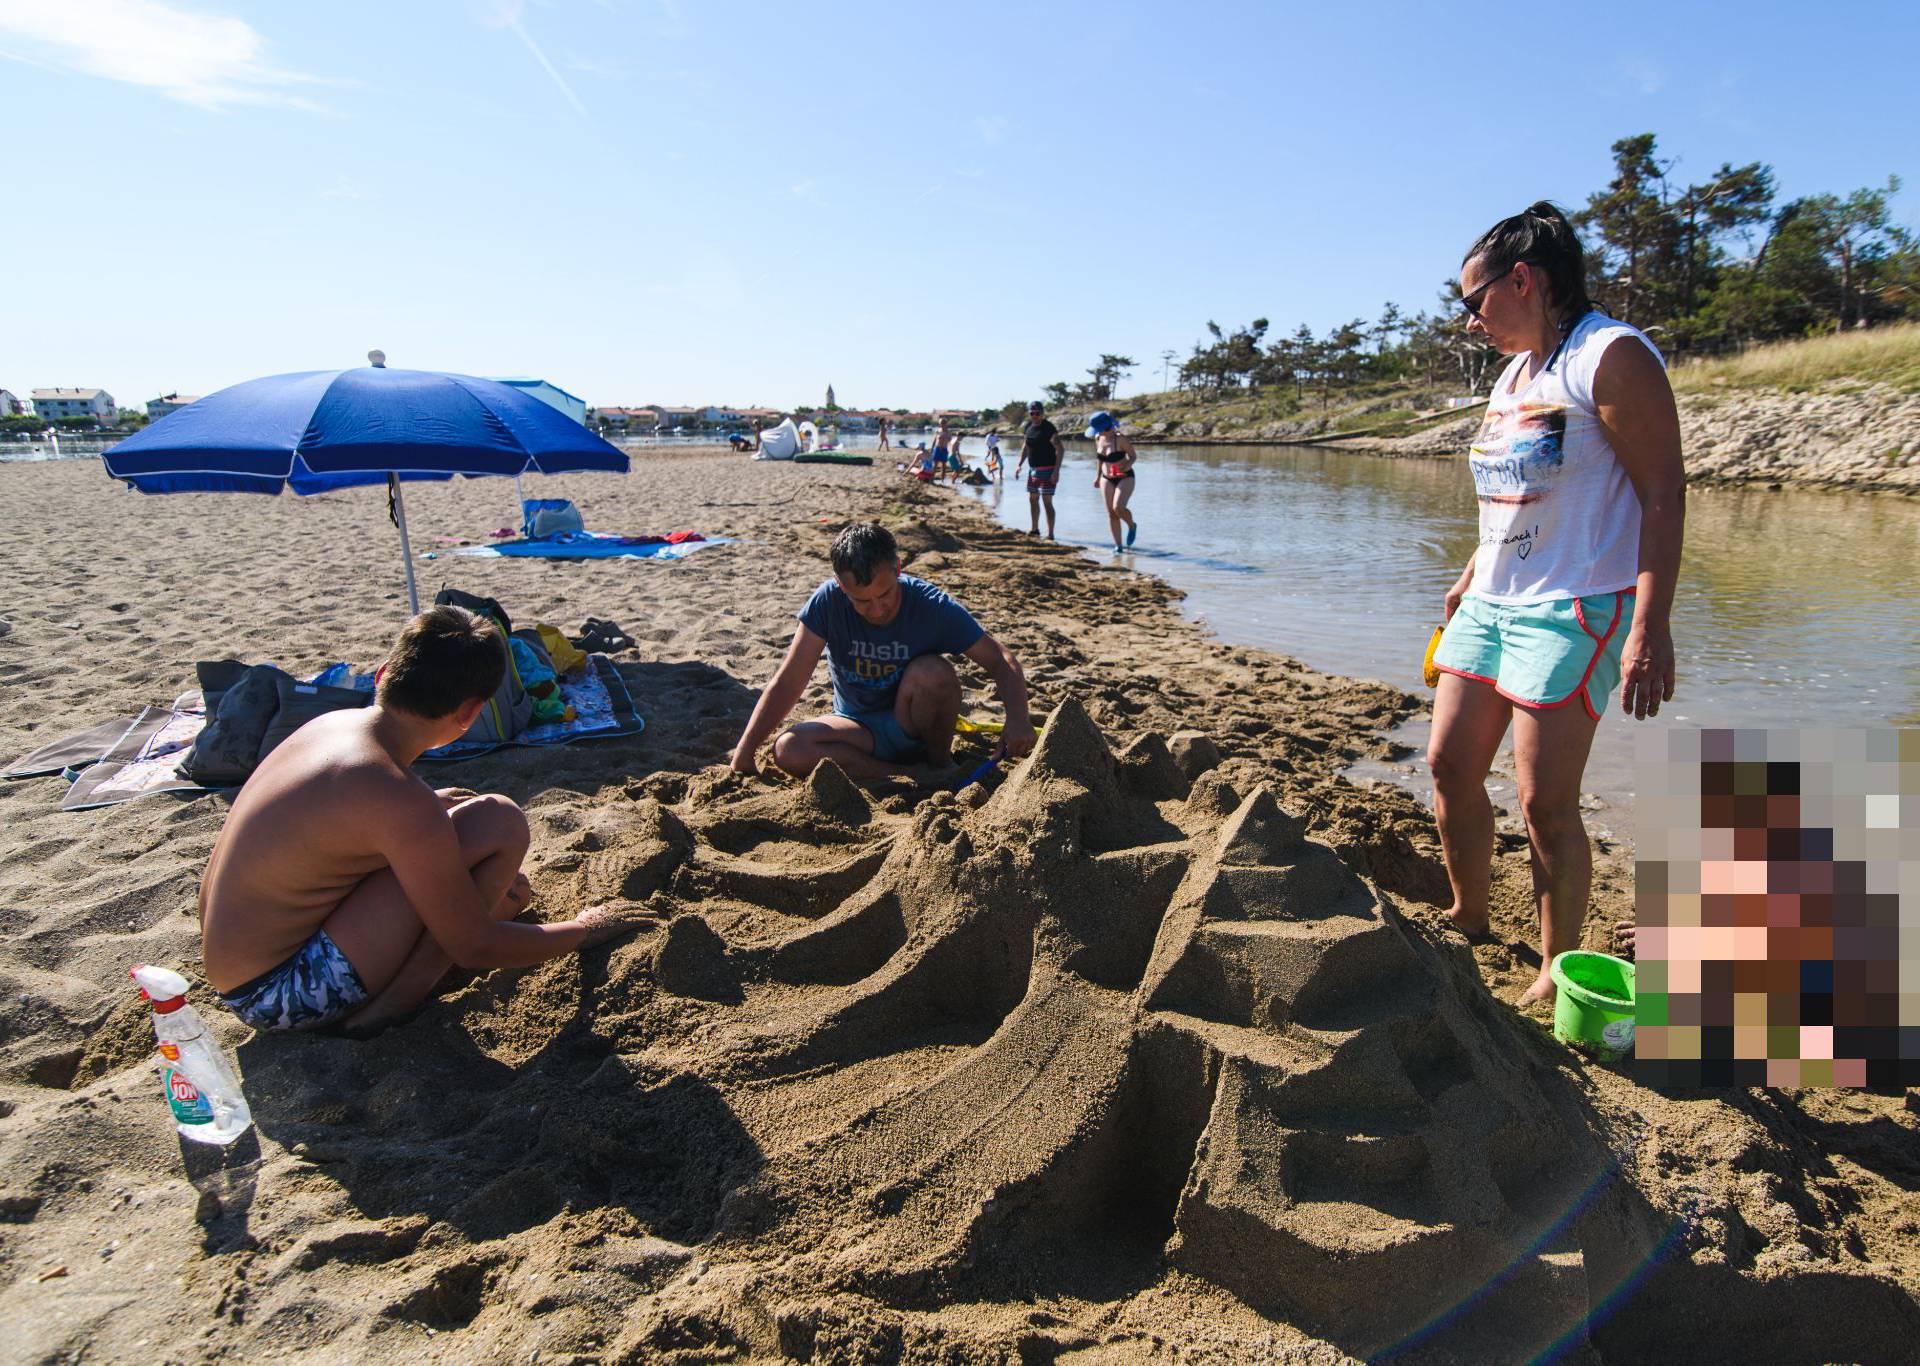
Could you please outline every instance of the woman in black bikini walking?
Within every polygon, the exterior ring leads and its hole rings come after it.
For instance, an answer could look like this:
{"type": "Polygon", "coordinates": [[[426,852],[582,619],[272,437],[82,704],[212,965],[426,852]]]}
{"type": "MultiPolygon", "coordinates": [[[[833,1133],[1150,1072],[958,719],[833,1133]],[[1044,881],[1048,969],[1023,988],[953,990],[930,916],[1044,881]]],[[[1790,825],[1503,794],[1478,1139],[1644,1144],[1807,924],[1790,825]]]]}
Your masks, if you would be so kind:
{"type": "Polygon", "coordinates": [[[1086,434],[1095,440],[1097,471],[1094,486],[1102,489],[1115,551],[1119,552],[1134,545],[1139,527],[1127,506],[1136,484],[1134,468],[1136,453],[1129,439],[1120,431],[1118,421],[1105,410],[1092,414],[1086,434]],[[1126,529],[1123,540],[1121,528],[1124,522],[1126,529]]]}

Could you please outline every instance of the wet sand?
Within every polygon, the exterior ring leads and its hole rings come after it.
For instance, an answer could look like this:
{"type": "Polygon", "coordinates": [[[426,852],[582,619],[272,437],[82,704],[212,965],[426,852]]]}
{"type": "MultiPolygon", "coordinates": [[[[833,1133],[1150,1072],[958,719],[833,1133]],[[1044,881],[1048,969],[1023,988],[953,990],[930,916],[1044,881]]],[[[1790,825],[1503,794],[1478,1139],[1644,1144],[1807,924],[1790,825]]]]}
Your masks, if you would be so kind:
{"type": "MultiPolygon", "coordinates": [[[[530,970],[477,975],[374,1042],[260,1036],[210,1010],[242,1068],[258,1131],[222,1154],[179,1143],[166,1119],[129,963],[199,967],[193,896],[227,799],[157,796],[105,811],[60,813],[58,779],[0,786],[0,1305],[20,1359],[276,1357],[486,1360],[1344,1360],[1402,1347],[1411,1360],[1526,1360],[1564,1339],[1577,1359],[1628,1361],[1682,1351],[1792,1359],[1895,1359],[1911,1344],[1920,1282],[1920,1120],[1901,1093],[1652,1091],[1563,1051],[1510,1002],[1537,971],[1524,845],[1502,839],[1493,941],[1471,946],[1440,923],[1445,887],[1430,818],[1406,792],[1341,779],[1354,762],[1401,760],[1387,736],[1423,699],[1212,641],[1178,615],[1168,586],[999,528],[963,500],[872,470],[761,464],[702,450],[643,452],[631,477],[542,480],[529,494],[577,497],[594,529],[741,536],[680,563],[422,560],[423,594],[445,582],[499,598],[520,622],[615,618],[640,644],[615,658],[648,723],[640,736],[435,767],[434,780],[507,793],[530,812],[535,916],[620,898],[650,906],[654,926],[629,941],[530,970]],[[1021,656],[1048,728],[1035,758],[960,798],[896,783],[750,781],[720,770],[838,528],[856,514],[893,524],[915,571],[950,589],[1021,656]]],[[[272,660],[296,672],[376,661],[403,614],[399,565],[380,490],[274,500],[213,494],[141,499],[79,462],[0,467],[4,504],[34,510],[0,532],[9,634],[0,637],[0,757],[182,691],[197,659],[272,660]]],[[[509,517],[510,485],[480,481],[407,490],[416,551],[485,536],[509,517]]],[[[1587,940],[1600,947],[1631,912],[1631,867],[1602,865],[1587,940]]],[[[970,714],[999,715],[968,670],[970,714]]],[[[801,709],[827,706],[824,669],[801,709]]]]}

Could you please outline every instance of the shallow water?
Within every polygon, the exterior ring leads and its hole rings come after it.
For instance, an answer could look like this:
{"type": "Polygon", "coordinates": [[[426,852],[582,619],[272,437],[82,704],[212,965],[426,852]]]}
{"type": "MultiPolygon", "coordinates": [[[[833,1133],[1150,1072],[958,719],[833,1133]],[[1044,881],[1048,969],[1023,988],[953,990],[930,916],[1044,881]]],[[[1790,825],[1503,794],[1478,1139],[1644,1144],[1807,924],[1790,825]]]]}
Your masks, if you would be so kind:
{"type": "MultiPolygon", "coordinates": [[[[1133,508],[1142,529],[1136,553],[1114,557],[1087,447],[1075,445],[1056,498],[1061,538],[1088,544],[1089,553],[1161,575],[1187,592],[1184,610],[1227,641],[1277,650],[1330,673],[1375,678],[1421,693],[1420,660],[1446,591],[1474,549],[1476,503],[1461,461],[1390,459],[1318,447],[1142,446],[1133,508]]],[[[1655,721],[1623,722],[1614,699],[1596,736],[1587,785],[1617,819],[1632,791],[1634,731],[1671,727],[1920,726],[1920,503],[1875,496],[1798,491],[1690,490],[1686,550],[1673,618],[1680,673],[1675,698],[1655,721]]],[[[1027,526],[1025,486],[1012,483],[967,491],[1011,526],[1027,526]]],[[[1425,773],[1412,762],[1389,775],[1425,791],[1425,773]]],[[[1407,742],[1424,746],[1425,718],[1402,731],[1407,742]]]]}

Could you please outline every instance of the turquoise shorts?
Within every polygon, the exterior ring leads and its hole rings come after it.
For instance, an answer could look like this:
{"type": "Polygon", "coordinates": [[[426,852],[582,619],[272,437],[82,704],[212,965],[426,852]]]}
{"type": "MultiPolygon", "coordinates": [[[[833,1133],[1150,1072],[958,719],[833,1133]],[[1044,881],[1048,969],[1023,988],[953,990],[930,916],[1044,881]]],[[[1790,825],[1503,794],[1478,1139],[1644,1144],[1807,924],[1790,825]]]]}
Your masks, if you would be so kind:
{"type": "Polygon", "coordinates": [[[1496,603],[1468,594],[1448,622],[1433,663],[1444,672],[1490,684],[1507,700],[1535,709],[1554,709],[1579,699],[1589,716],[1597,721],[1621,679],[1621,652],[1632,618],[1635,596],[1631,590],[1521,605],[1496,603]]]}

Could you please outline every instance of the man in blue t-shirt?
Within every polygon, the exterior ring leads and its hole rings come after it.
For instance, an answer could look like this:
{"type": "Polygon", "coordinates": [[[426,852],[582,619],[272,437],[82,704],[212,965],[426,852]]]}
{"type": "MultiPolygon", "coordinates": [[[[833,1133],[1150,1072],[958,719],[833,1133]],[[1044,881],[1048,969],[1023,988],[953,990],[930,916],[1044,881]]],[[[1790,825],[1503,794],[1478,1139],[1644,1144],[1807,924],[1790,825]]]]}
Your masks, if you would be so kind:
{"type": "Polygon", "coordinates": [[[853,777],[900,775],[942,776],[953,767],[951,744],[961,703],[961,683],[946,654],[965,654],[992,677],[1007,711],[1000,753],[1018,758],[1030,753],[1035,743],[1023,673],[1013,654],[982,629],[966,609],[930,583],[900,574],[897,548],[891,533],[874,522],[849,525],[830,550],[833,575],[821,584],[798,614],[799,624],[783,663],[766,686],[730,761],[737,771],[755,772],[758,748],[784,721],[807,687],[823,651],[829,654],[834,696],[833,714],[797,724],[779,734],[772,749],[776,764],[802,776],[829,758],[853,777]]]}

